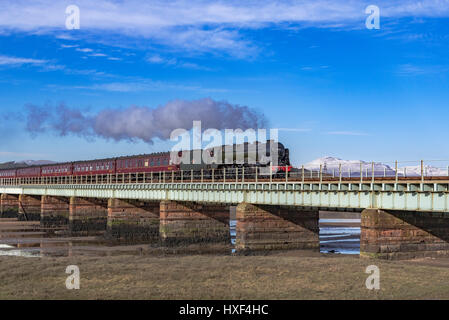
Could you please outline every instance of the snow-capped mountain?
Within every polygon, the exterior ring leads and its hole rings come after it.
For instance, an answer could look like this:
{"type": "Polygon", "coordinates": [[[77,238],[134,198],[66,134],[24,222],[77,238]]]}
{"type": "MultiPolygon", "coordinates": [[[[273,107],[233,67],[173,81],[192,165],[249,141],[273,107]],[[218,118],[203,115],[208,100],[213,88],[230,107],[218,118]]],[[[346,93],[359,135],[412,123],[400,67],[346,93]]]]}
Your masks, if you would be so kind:
{"type": "Polygon", "coordinates": [[[46,160],[26,160],[17,162],[15,163],[19,164],[25,164],[29,166],[36,165],[40,165],[51,164],[55,163],[54,161],[46,160]]]}
{"type": "MultiPolygon", "coordinates": [[[[439,168],[428,165],[424,165],[424,175],[427,176],[446,176],[448,175],[448,171],[447,169],[439,168]]],[[[415,166],[407,166],[400,168],[398,168],[398,172],[403,174],[407,176],[420,176],[421,174],[421,167],[422,166],[419,165],[415,166]]]]}
{"type": "MultiPolygon", "coordinates": [[[[371,175],[372,167],[372,163],[360,160],[344,160],[340,158],[332,157],[328,156],[326,157],[318,158],[304,165],[304,169],[316,171],[319,170],[321,164],[323,172],[332,173],[338,173],[341,165],[342,175],[346,176],[350,174],[360,175],[360,168],[365,175],[366,171],[371,175]]],[[[385,174],[389,175],[394,174],[395,170],[388,165],[378,162],[374,162],[374,171],[375,175],[385,174]]]]}
{"type": "MultiPolygon", "coordinates": [[[[355,176],[360,175],[360,165],[362,165],[362,172],[364,175],[368,174],[368,176],[372,174],[372,163],[370,162],[359,160],[344,160],[340,158],[328,156],[316,159],[304,165],[304,168],[308,170],[318,171],[321,165],[324,173],[334,174],[338,175],[339,169],[341,164],[342,175],[347,176],[351,175],[355,176]]],[[[390,176],[395,175],[395,169],[389,165],[375,161],[374,166],[374,174],[378,176],[383,175],[390,176]]],[[[421,168],[420,164],[415,166],[398,166],[398,176],[421,176],[421,168]]],[[[449,173],[447,168],[440,168],[429,165],[424,165],[424,176],[447,176],[449,173]]]]}
{"type": "Polygon", "coordinates": [[[0,163],[0,169],[11,169],[18,168],[35,165],[42,165],[55,163],[54,161],[46,160],[26,160],[24,161],[12,162],[0,163]]]}

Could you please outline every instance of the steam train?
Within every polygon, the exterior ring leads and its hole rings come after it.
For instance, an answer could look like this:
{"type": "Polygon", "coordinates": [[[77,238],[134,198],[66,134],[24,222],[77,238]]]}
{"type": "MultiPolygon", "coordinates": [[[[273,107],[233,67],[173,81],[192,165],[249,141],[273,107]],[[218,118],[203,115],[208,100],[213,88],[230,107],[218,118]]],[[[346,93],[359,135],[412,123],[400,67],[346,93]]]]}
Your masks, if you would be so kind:
{"type": "Polygon", "coordinates": [[[169,171],[177,171],[184,170],[188,172],[197,172],[201,170],[225,169],[231,172],[237,168],[249,167],[248,173],[255,168],[261,168],[259,174],[276,175],[291,170],[289,155],[289,150],[281,143],[270,140],[264,143],[260,142],[226,145],[206,149],[171,152],[165,152],[105,159],[92,160],[33,166],[11,169],[0,169],[0,179],[21,178],[56,177],[99,175],[169,171]]]}

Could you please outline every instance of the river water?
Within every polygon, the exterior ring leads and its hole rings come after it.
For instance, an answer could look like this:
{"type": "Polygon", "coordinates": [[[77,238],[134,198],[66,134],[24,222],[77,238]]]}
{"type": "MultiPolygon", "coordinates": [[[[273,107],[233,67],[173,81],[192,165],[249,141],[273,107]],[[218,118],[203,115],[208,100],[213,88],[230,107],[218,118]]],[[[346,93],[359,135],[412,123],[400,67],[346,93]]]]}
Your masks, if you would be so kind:
{"type": "Polygon", "coordinates": [[[320,219],[320,251],[324,253],[358,254],[360,253],[360,219],[320,219]]]}
{"type": "MultiPolygon", "coordinates": [[[[64,236],[63,230],[59,235],[58,232],[50,234],[42,231],[38,222],[23,222],[8,218],[0,218],[0,255],[31,257],[52,256],[63,256],[75,254],[105,255],[129,253],[141,254],[144,250],[148,250],[148,245],[120,245],[112,246],[100,237],[72,237],[64,236]]],[[[320,252],[332,254],[359,254],[360,250],[360,218],[335,218],[329,219],[327,215],[326,218],[320,218],[320,232],[319,236],[320,242],[320,252]]],[[[236,229],[236,220],[230,220],[231,245],[235,245],[236,229]]],[[[233,248],[230,249],[234,252],[233,248]]]]}
{"type": "MultiPolygon", "coordinates": [[[[320,218],[319,222],[320,228],[320,232],[319,236],[320,242],[320,252],[334,254],[360,254],[360,218],[344,218],[332,219],[320,218]]],[[[230,220],[231,243],[235,246],[236,228],[236,220],[230,220]]]]}

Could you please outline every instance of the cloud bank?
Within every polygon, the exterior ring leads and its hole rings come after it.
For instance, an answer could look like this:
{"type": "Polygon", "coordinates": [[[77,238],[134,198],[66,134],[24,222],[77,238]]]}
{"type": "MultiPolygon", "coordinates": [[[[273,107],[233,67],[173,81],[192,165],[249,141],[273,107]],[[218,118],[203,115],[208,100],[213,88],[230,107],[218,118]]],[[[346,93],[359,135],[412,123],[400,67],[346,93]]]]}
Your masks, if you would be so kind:
{"type": "Polygon", "coordinates": [[[133,0],[118,1],[114,0],[79,0],[75,3],[80,9],[81,22],[79,30],[65,31],[66,7],[74,2],[70,0],[39,0],[31,2],[26,0],[3,0],[0,4],[0,33],[17,32],[29,32],[38,34],[59,33],[58,37],[69,38],[94,34],[96,40],[105,39],[112,34],[129,37],[150,40],[155,43],[185,50],[202,52],[209,51],[224,51],[234,56],[241,57],[257,54],[258,48],[243,36],[242,30],[252,30],[275,26],[279,28],[289,28],[293,25],[306,27],[310,26],[331,28],[352,27],[364,28],[365,16],[365,8],[373,3],[381,8],[381,18],[421,17],[449,17],[449,0],[405,0],[395,1],[379,0],[375,2],[362,0],[317,0],[313,1],[297,0],[274,1],[270,0],[250,0],[246,1],[228,0],[215,1],[205,0],[178,0],[174,1],[158,0],[143,1],[133,0]]]}

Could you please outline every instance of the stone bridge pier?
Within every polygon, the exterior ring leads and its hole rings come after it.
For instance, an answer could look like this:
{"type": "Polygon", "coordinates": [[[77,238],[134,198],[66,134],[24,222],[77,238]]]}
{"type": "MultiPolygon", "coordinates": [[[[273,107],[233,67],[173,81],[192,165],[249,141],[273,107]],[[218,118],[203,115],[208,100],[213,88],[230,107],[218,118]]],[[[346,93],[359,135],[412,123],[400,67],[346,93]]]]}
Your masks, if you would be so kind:
{"type": "Polygon", "coordinates": [[[108,212],[108,199],[92,198],[71,197],[69,207],[69,233],[74,236],[79,236],[94,235],[106,231],[108,212]]]}
{"type": "Polygon", "coordinates": [[[66,197],[46,196],[42,196],[41,203],[41,226],[46,227],[56,227],[67,226],[69,223],[69,216],[70,198],[66,197]]]}
{"type": "Polygon", "coordinates": [[[153,201],[130,200],[116,199],[109,199],[108,206],[107,229],[107,237],[110,238],[126,242],[153,242],[159,240],[159,230],[160,226],[159,219],[160,203],[153,201]]]}
{"type": "Polygon", "coordinates": [[[18,200],[18,220],[36,221],[40,221],[41,217],[41,196],[30,195],[20,194],[18,200]]]}
{"type": "Polygon", "coordinates": [[[5,218],[16,218],[18,215],[19,200],[19,196],[18,195],[6,194],[1,194],[0,201],[0,217],[5,218]]]}
{"type": "Polygon", "coordinates": [[[409,211],[382,210],[378,209],[364,209],[361,215],[361,235],[360,252],[361,256],[368,257],[390,259],[407,259],[424,257],[449,256],[449,213],[409,211]]]}
{"type": "Polygon", "coordinates": [[[246,203],[242,203],[237,206],[236,217],[237,217],[236,230],[236,251],[255,250],[292,249],[306,249],[319,250],[319,213],[318,209],[310,209],[301,207],[289,206],[258,205],[246,203]]]}
{"type": "Polygon", "coordinates": [[[192,202],[166,201],[160,201],[160,234],[161,240],[167,244],[184,244],[204,242],[210,242],[230,244],[230,231],[229,227],[230,213],[230,206],[222,204],[207,204],[192,202]]]}

